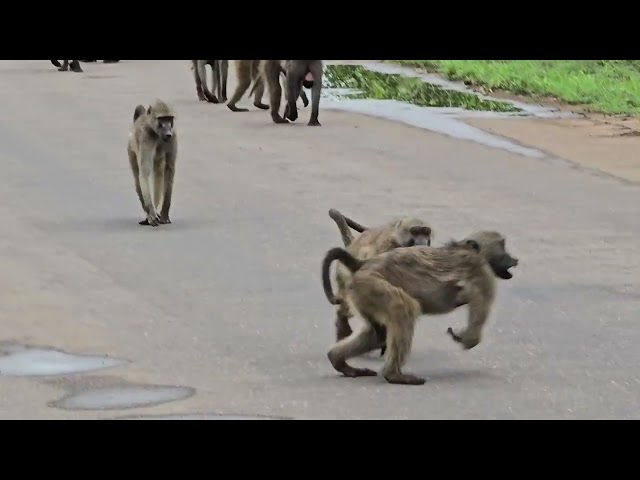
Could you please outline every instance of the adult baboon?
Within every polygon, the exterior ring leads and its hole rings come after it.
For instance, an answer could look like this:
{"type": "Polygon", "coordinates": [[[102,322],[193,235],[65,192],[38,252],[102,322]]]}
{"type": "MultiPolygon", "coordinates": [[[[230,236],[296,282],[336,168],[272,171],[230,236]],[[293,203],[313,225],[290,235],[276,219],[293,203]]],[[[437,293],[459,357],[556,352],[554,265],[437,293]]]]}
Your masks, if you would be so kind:
{"type": "MultiPolygon", "coordinates": [[[[240,100],[253,81],[253,86],[249,93],[249,96],[254,95],[254,106],[264,110],[269,109],[269,105],[262,103],[265,86],[265,81],[261,73],[261,63],[265,60],[236,60],[236,71],[238,84],[236,90],[227,104],[230,109],[235,112],[241,112],[248,111],[248,109],[236,107],[236,103],[240,100]]],[[[305,92],[301,89],[300,96],[305,107],[310,103],[305,92]]],[[[283,69],[281,72],[286,83],[286,73],[283,69]]]]}
{"type": "MultiPolygon", "coordinates": [[[[352,220],[345,217],[335,209],[330,209],[329,214],[339,227],[346,250],[351,255],[360,260],[364,260],[396,248],[420,245],[430,246],[432,237],[432,229],[427,223],[420,219],[409,217],[400,218],[377,227],[366,229],[352,220]],[[350,225],[355,229],[362,232],[355,240],[348,229],[350,225]]],[[[354,316],[347,302],[342,302],[337,299],[343,299],[351,276],[349,270],[339,263],[336,269],[335,281],[338,287],[338,293],[336,301],[331,303],[338,306],[336,310],[336,337],[338,342],[353,333],[348,320],[354,316]]],[[[374,324],[378,338],[378,344],[371,348],[381,348],[381,356],[386,352],[386,330],[384,325],[374,324]]]]}
{"type": "Polygon", "coordinates": [[[228,60],[191,60],[191,69],[193,70],[197,93],[199,100],[216,104],[226,102],[227,98],[228,62],[228,60]],[[206,65],[210,65],[212,72],[212,91],[208,89],[206,77],[206,65]],[[211,92],[217,93],[217,96],[211,92]]]}
{"type": "Polygon", "coordinates": [[[308,126],[321,126],[318,120],[320,95],[322,87],[323,64],[322,60],[263,60],[260,65],[260,74],[266,83],[269,90],[271,117],[275,124],[288,123],[287,119],[292,121],[296,120],[298,116],[296,102],[303,86],[312,90],[312,108],[308,126]],[[284,114],[284,118],[279,114],[282,92],[280,81],[280,75],[283,71],[285,73],[286,99],[287,103],[284,114]]]}
{"type": "Polygon", "coordinates": [[[341,303],[347,300],[357,311],[365,322],[364,329],[336,343],[327,356],[336,370],[349,377],[375,376],[376,372],[369,369],[351,367],[346,360],[367,352],[377,345],[376,325],[385,325],[387,330],[387,350],[383,374],[388,383],[419,385],[426,383],[424,378],[401,372],[411,350],[416,318],[422,315],[439,315],[448,313],[464,305],[469,305],[468,324],[463,331],[456,333],[449,327],[448,334],[466,349],[471,349],[481,341],[483,328],[491,310],[495,294],[495,276],[504,279],[513,278],[509,270],[519,262],[506,252],[505,239],[499,232],[480,231],[459,242],[453,241],[442,247],[426,247],[398,248],[363,261],[358,259],[342,248],[331,249],[324,259],[322,273],[324,291],[330,303],[341,303]],[[353,273],[345,298],[336,298],[332,292],[329,274],[330,264],[337,259],[353,273]]]}
{"type": "Polygon", "coordinates": [[[63,60],[63,64],[61,65],[58,60],[50,60],[51,63],[58,68],[59,71],[68,71],[70,67],[70,70],[77,73],[82,73],[83,71],[78,60],[63,60]]]}
{"type": "Polygon", "coordinates": [[[131,168],[134,177],[136,190],[143,209],[147,218],[139,222],[140,225],[150,225],[156,227],[160,224],[167,224],[171,223],[169,216],[178,147],[177,131],[175,125],[175,114],[173,108],[162,100],[155,100],[153,104],[146,109],[143,105],[138,105],[134,111],[133,122],[130,132],[127,150],[131,168]]]}

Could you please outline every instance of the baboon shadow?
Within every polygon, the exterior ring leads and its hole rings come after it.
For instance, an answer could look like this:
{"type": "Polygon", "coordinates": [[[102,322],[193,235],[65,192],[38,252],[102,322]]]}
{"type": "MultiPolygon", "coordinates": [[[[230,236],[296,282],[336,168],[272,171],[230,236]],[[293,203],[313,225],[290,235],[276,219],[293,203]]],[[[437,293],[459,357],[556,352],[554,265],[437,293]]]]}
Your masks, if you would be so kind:
{"type": "Polygon", "coordinates": [[[208,220],[199,218],[190,217],[173,219],[171,224],[161,225],[157,227],[152,227],[148,225],[139,225],[139,221],[143,220],[143,215],[136,217],[117,217],[95,218],[70,219],[59,221],[50,221],[44,220],[39,223],[40,226],[48,231],[61,232],[65,231],[82,232],[119,233],[126,233],[163,230],[171,231],[176,230],[184,231],[187,230],[193,230],[210,229],[216,226],[215,219],[208,220]]]}
{"type": "MultiPolygon", "coordinates": [[[[457,369],[430,371],[422,371],[418,369],[405,369],[405,373],[409,373],[423,377],[427,380],[426,385],[438,383],[439,384],[458,384],[464,382],[476,382],[485,381],[502,382],[502,377],[493,372],[486,369],[477,368],[475,369],[457,369]]],[[[387,383],[381,373],[381,369],[366,365],[371,368],[379,374],[376,376],[351,378],[344,376],[337,372],[333,372],[322,376],[324,380],[335,380],[355,382],[361,383],[369,385],[372,383],[387,383]]]]}

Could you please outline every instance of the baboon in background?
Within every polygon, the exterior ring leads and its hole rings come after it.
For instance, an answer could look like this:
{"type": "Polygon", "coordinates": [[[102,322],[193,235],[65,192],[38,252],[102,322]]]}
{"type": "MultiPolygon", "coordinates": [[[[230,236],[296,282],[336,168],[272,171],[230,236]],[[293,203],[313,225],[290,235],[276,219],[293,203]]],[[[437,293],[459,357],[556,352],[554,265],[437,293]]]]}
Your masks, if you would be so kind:
{"type": "Polygon", "coordinates": [[[298,116],[296,102],[302,90],[302,86],[312,89],[312,109],[308,126],[321,126],[318,120],[320,95],[322,87],[323,64],[322,60],[263,60],[260,64],[260,75],[265,82],[269,90],[271,116],[274,123],[279,124],[288,123],[287,119],[292,121],[296,120],[298,116]],[[287,104],[283,118],[279,113],[281,103],[282,91],[280,83],[280,75],[283,71],[285,75],[286,95],[287,104]]]}
{"type": "MultiPolygon", "coordinates": [[[[236,69],[238,85],[227,105],[233,112],[241,112],[248,111],[248,109],[236,107],[236,103],[240,100],[253,81],[253,86],[248,96],[254,95],[254,106],[264,110],[269,109],[269,105],[262,103],[265,87],[265,82],[261,74],[261,70],[260,65],[263,60],[236,60],[236,69]]],[[[301,89],[300,96],[305,107],[308,105],[309,101],[304,91],[301,89]]],[[[282,70],[286,83],[286,76],[284,70],[282,70]]]]}
{"type": "MultiPolygon", "coordinates": [[[[329,214],[339,227],[346,250],[349,254],[360,260],[364,260],[396,248],[415,246],[430,246],[432,237],[432,229],[427,223],[420,219],[409,217],[403,217],[374,228],[366,229],[352,220],[345,217],[335,209],[330,209],[329,214]],[[362,233],[354,239],[349,230],[349,226],[362,233]]],[[[335,279],[338,289],[336,301],[331,303],[338,306],[336,313],[336,337],[338,342],[353,333],[349,324],[349,320],[353,315],[347,302],[339,301],[344,298],[351,275],[348,269],[339,263],[336,269],[335,279]]],[[[370,349],[380,348],[383,356],[386,350],[386,329],[383,325],[373,323],[379,342],[370,349]]]]}
{"type": "Polygon", "coordinates": [[[140,225],[150,225],[156,227],[160,224],[167,224],[171,223],[169,216],[178,147],[177,131],[175,127],[175,114],[173,108],[162,100],[155,100],[153,104],[147,108],[139,104],[135,109],[133,118],[134,122],[130,130],[129,139],[127,150],[131,168],[134,177],[136,190],[143,209],[147,218],[139,222],[140,225]]]}
{"type": "Polygon", "coordinates": [[[226,102],[227,98],[228,62],[228,60],[191,60],[191,69],[193,70],[197,93],[199,100],[216,104],[226,102]],[[212,72],[212,92],[208,89],[206,77],[206,65],[210,65],[212,72]],[[213,92],[217,92],[217,97],[213,92]]]}
{"type": "Polygon", "coordinates": [[[59,71],[68,71],[70,67],[70,70],[77,73],[82,73],[83,71],[78,60],[63,60],[63,64],[61,65],[58,60],[50,60],[53,65],[57,67],[59,71]]]}
{"type": "Polygon", "coordinates": [[[517,266],[518,260],[506,252],[505,239],[499,232],[480,231],[459,242],[453,241],[441,247],[426,247],[398,248],[363,261],[358,259],[342,248],[331,249],[324,258],[322,273],[323,285],[326,296],[331,303],[349,301],[365,321],[365,327],[354,335],[337,342],[327,354],[332,366],[339,372],[348,377],[375,376],[376,372],[369,369],[350,367],[347,360],[371,350],[378,344],[375,324],[387,326],[387,351],[383,371],[384,379],[393,384],[423,385],[426,379],[402,372],[402,367],[410,354],[416,319],[422,315],[440,315],[448,313],[464,305],[469,305],[468,321],[465,330],[456,333],[449,327],[448,334],[466,349],[471,349],[481,341],[483,328],[491,310],[495,295],[495,276],[504,279],[512,278],[509,268],[517,266]],[[331,263],[337,259],[353,273],[345,298],[336,299],[331,289],[329,273],[331,263]]]}

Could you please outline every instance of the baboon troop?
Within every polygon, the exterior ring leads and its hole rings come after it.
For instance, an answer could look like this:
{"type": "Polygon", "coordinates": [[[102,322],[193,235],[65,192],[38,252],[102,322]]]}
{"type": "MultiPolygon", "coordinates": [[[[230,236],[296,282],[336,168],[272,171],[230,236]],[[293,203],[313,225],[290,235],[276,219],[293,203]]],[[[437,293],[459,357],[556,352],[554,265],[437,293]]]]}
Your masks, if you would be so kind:
{"type": "MultiPolygon", "coordinates": [[[[410,217],[404,217],[373,228],[365,228],[343,215],[335,209],[331,209],[328,214],[338,225],[346,251],[359,260],[364,260],[396,248],[431,244],[432,231],[430,226],[423,220],[410,217]],[[348,227],[362,233],[354,239],[348,227]]],[[[340,341],[353,333],[349,324],[349,320],[353,315],[347,303],[342,301],[349,283],[351,273],[345,266],[337,264],[335,279],[338,289],[338,294],[330,303],[337,305],[336,318],[336,340],[340,341]]],[[[386,330],[384,325],[374,324],[379,342],[371,349],[380,348],[382,356],[386,350],[385,342],[386,336],[386,330]]]]}
{"type": "Polygon", "coordinates": [[[421,385],[425,383],[425,378],[401,372],[411,351],[416,319],[422,315],[440,315],[448,313],[464,305],[469,307],[467,327],[456,334],[450,327],[447,333],[467,350],[476,346],[481,340],[484,325],[490,313],[495,294],[495,278],[512,279],[509,269],[517,265],[519,261],[506,252],[505,239],[499,232],[479,231],[460,241],[452,241],[442,247],[420,246],[398,248],[361,261],[343,248],[333,248],[326,254],[322,268],[322,279],[326,297],[333,304],[349,302],[366,323],[361,330],[337,342],[328,353],[328,358],[335,370],[348,377],[373,376],[378,374],[370,369],[351,367],[346,361],[376,348],[379,344],[376,327],[383,324],[387,333],[383,375],[387,382],[394,384],[421,385]],[[352,275],[345,292],[338,298],[332,293],[329,275],[330,264],[336,260],[345,266],[352,275]]]}
{"type": "MultiPolygon", "coordinates": [[[[498,231],[478,231],[461,240],[452,240],[440,246],[432,246],[433,231],[429,223],[413,216],[398,217],[394,220],[366,227],[331,207],[328,213],[337,226],[343,246],[329,249],[323,259],[321,279],[325,297],[335,309],[335,342],[326,355],[336,371],[347,377],[377,376],[377,371],[352,366],[347,362],[354,358],[379,349],[384,361],[381,374],[389,384],[423,385],[426,378],[403,372],[404,367],[411,352],[416,320],[422,316],[443,315],[468,305],[467,326],[458,332],[449,327],[446,332],[452,340],[468,351],[481,342],[485,324],[491,312],[496,292],[496,277],[507,280],[512,278],[511,270],[520,262],[506,251],[506,237],[498,231]],[[349,323],[356,313],[363,322],[363,327],[354,331],[349,323]],[[333,278],[336,289],[334,294],[331,279],[331,265],[337,261],[333,278]]],[[[307,126],[321,126],[318,117],[324,65],[322,60],[236,60],[234,64],[237,85],[231,97],[227,100],[228,60],[190,60],[198,101],[225,105],[233,112],[248,112],[236,105],[248,90],[256,109],[269,110],[273,124],[296,122],[298,116],[297,99],[301,98],[305,108],[310,104],[303,87],[311,90],[311,111],[307,126]],[[212,89],[207,86],[206,65],[212,69],[212,89]],[[280,115],[284,84],[285,109],[280,115]],[[268,91],[269,105],[263,103],[264,91],[268,91]]],[[[156,99],[148,106],[137,104],[129,130],[127,151],[136,193],[145,216],[138,224],[155,227],[172,223],[170,216],[178,146],[175,109],[166,100],[156,99]]],[[[83,72],[79,60],[49,61],[61,71],[83,72]]],[[[120,60],[103,60],[104,63],[116,63],[120,60]]]]}
{"type": "Polygon", "coordinates": [[[138,223],[141,225],[149,225],[156,227],[160,224],[171,224],[169,213],[171,202],[178,145],[175,123],[175,113],[171,106],[161,100],[157,100],[147,108],[139,104],[135,109],[127,149],[131,168],[134,178],[136,191],[146,218],[138,223]]]}

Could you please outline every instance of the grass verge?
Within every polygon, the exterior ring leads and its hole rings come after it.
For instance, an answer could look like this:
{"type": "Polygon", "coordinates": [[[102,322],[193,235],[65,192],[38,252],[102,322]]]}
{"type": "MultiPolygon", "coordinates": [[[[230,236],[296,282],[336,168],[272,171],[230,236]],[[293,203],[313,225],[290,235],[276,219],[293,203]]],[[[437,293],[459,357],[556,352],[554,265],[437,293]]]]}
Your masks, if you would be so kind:
{"type": "Polygon", "coordinates": [[[640,61],[635,60],[445,60],[392,60],[403,65],[419,67],[441,74],[446,78],[492,89],[529,96],[550,97],[571,105],[581,105],[585,110],[608,114],[622,114],[640,116],[640,61]]]}

